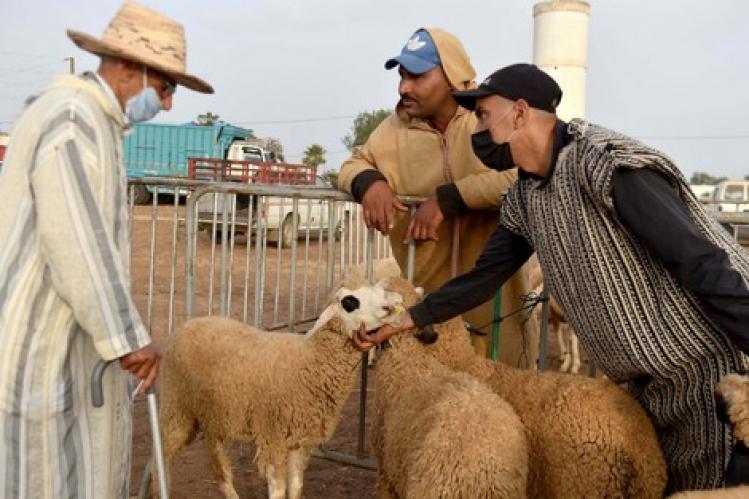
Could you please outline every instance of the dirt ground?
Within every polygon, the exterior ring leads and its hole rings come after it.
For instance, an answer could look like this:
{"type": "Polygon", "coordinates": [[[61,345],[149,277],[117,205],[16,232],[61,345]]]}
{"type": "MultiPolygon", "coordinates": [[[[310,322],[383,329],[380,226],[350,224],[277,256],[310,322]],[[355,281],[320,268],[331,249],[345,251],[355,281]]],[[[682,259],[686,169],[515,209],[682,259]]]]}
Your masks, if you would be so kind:
{"type": "MultiPolygon", "coordinates": [[[[144,319],[149,320],[153,337],[162,341],[167,335],[169,320],[169,305],[173,233],[173,206],[161,204],[157,213],[153,289],[153,301],[150,307],[148,302],[151,238],[151,206],[135,206],[133,227],[132,292],[144,319]]],[[[314,457],[305,475],[304,494],[305,499],[374,499],[375,471],[314,457]]],[[[179,454],[174,462],[172,484],[173,498],[221,498],[207,455],[200,442],[195,442],[179,454]]],[[[287,319],[290,279],[290,249],[282,249],[280,267],[277,262],[277,249],[269,244],[266,254],[266,282],[264,326],[287,319]],[[273,322],[274,292],[277,281],[279,285],[278,307],[273,322]]],[[[265,481],[260,477],[253,460],[255,450],[250,445],[234,444],[230,451],[234,472],[234,483],[240,498],[267,498],[265,481]]],[[[151,450],[146,401],[141,397],[135,401],[135,418],[133,464],[131,478],[131,495],[137,494],[145,464],[151,450]]],[[[358,381],[345,407],[341,423],[326,448],[355,455],[357,446],[359,392],[358,381]]],[[[202,232],[198,237],[195,316],[207,314],[211,263],[211,236],[202,232]]],[[[184,316],[185,299],[184,278],[185,234],[180,223],[175,247],[176,261],[174,284],[173,326],[178,327],[184,316]]],[[[231,316],[242,320],[243,312],[246,244],[237,244],[232,272],[231,316]]],[[[317,293],[317,252],[322,251],[323,267],[328,244],[311,240],[308,252],[308,298],[304,315],[311,317],[317,293]]],[[[299,240],[296,291],[297,300],[296,307],[298,317],[302,315],[300,294],[304,269],[305,243],[303,238],[299,240]]],[[[253,318],[252,299],[254,292],[254,244],[249,261],[249,317],[253,318]]],[[[215,263],[213,310],[218,314],[220,271],[215,263]]],[[[557,366],[557,348],[555,339],[549,338],[548,366],[557,366]]],[[[367,392],[367,413],[371,409],[373,395],[371,387],[367,392]]],[[[376,369],[369,369],[370,380],[375,374],[376,369]]],[[[319,300],[324,301],[325,293],[321,289],[319,300]]],[[[178,213],[183,217],[184,207],[179,206],[178,213]]],[[[321,281],[324,287],[325,273],[323,268],[321,281]]],[[[583,364],[581,373],[587,372],[587,364],[583,364]]],[[[334,270],[337,277],[340,269],[336,266],[334,270]]],[[[214,262],[219,261],[218,248],[214,262]]]]}

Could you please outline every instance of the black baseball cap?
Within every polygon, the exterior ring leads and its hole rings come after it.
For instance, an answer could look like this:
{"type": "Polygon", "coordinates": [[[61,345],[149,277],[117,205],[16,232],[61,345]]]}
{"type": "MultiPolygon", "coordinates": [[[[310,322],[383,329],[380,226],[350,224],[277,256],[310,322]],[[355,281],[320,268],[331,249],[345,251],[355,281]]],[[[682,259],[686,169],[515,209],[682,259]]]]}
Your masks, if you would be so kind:
{"type": "Polygon", "coordinates": [[[493,95],[497,95],[512,100],[524,99],[530,107],[554,113],[561,100],[562,91],[557,82],[546,73],[533,64],[520,63],[504,67],[496,71],[483,81],[477,88],[463,91],[453,91],[452,94],[460,106],[474,111],[477,98],[493,95]]]}

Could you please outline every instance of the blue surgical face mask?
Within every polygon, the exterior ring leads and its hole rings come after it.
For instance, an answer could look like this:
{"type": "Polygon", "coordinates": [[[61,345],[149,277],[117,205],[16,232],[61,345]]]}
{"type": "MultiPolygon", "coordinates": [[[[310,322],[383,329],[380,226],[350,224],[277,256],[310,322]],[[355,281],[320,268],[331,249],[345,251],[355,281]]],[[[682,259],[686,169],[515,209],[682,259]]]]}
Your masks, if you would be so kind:
{"type": "Polygon", "coordinates": [[[131,123],[136,123],[148,121],[155,117],[162,108],[162,103],[160,98],[155,89],[147,85],[147,70],[143,66],[143,90],[139,93],[127,100],[125,108],[125,113],[131,123]]]}

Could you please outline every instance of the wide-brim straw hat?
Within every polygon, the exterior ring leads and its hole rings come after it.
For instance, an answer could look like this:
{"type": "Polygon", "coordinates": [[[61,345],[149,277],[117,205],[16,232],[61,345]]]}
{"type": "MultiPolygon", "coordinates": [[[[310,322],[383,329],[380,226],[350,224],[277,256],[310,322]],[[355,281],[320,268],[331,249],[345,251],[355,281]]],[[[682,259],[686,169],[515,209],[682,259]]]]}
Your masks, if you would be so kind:
{"type": "Polygon", "coordinates": [[[186,42],[183,26],[172,19],[134,2],[125,2],[102,34],[101,39],[78,31],[67,30],[67,35],[80,48],[97,55],[117,57],[143,64],[170,77],[178,84],[202,93],[213,93],[213,87],[203,80],[186,72],[186,42]]]}

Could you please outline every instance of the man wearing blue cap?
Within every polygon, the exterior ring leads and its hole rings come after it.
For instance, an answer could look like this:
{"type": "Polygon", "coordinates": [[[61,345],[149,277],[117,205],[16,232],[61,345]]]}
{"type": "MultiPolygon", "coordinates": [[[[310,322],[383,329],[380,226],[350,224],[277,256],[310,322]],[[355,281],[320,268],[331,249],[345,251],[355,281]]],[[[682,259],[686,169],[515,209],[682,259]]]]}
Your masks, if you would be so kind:
{"type": "MultiPolygon", "coordinates": [[[[707,489],[749,480],[736,465],[726,469],[732,446],[731,432],[718,419],[712,391],[722,376],[749,367],[749,255],[705,210],[674,163],[666,155],[638,141],[611,130],[577,119],[565,124],[554,113],[563,93],[555,81],[534,65],[518,64],[499,69],[477,88],[453,93],[460,105],[475,111],[479,124],[472,138],[474,150],[486,165],[499,171],[519,166],[519,179],[508,193],[502,207],[501,223],[472,270],[454,279],[409,310],[398,328],[384,326],[376,334],[354,339],[360,350],[381,342],[395,332],[446,320],[481,302],[536,251],[551,293],[565,310],[587,353],[611,380],[625,385],[652,418],[668,465],[668,491],[707,489]]],[[[733,462],[749,453],[740,442],[734,449],[733,462]]]]}
{"type": "MultiPolygon", "coordinates": [[[[357,148],[341,168],[338,185],[362,204],[366,224],[391,237],[393,253],[402,270],[406,268],[407,247],[403,242],[416,239],[415,283],[431,292],[452,277],[471,268],[497,224],[497,208],[501,202],[501,196],[517,179],[516,169],[499,172],[487,168],[472,152],[470,137],[476,123],[475,116],[458,105],[450,92],[474,88],[475,71],[460,41],[454,36],[440,29],[419,29],[407,41],[400,54],[384,63],[387,69],[399,68],[400,80],[398,89],[400,98],[395,111],[374,130],[365,144],[357,148]],[[396,195],[413,195],[427,198],[411,221],[396,195]]],[[[474,345],[481,354],[489,354],[489,336],[494,318],[523,307],[521,297],[528,292],[527,273],[523,270],[516,273],[502,289],[501,294],[465,314],[465,319],[485,333],[474,337],[474,345]]],[[[538,331],[534,317],[527,321],[521,314],[516,314],[501,323],[500,361],[529,368],[536,364],[538,331]]]]}

